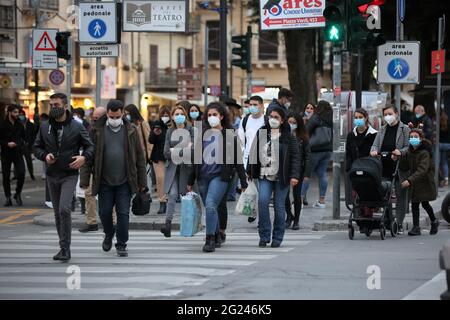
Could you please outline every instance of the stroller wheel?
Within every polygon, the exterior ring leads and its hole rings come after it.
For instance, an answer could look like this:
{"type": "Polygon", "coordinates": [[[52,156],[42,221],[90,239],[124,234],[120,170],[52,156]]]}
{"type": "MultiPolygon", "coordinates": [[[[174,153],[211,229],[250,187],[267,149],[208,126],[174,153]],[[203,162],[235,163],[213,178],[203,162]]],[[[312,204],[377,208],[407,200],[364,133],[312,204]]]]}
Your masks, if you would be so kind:
{"type": "Polygon", "coordinates": [[[368,228],[366,228],[365,233],[366,236],[369,237],[370,237],[372,233],[372,229],[368,228]]]}
{"type": "Polygon", "coordinates": [[[380,235],[382,240],[385,240],[386,236],[386,229],[384,225],[382,226],[380,226],[380,235]]]}
{"type": "Polygon", "coordinates": [[[390,230],[391,234],[392,237],[396,237],[398,233],[398,224],[396,220],[394,220],[391,224],[390,230]]]}
{"type": "Polygon", "coordinates": [[[352,240],[354,239],[354,236],[355,230],[353,226],[349,226],[348,235],[349,235],[349,239],[352,240]]]}

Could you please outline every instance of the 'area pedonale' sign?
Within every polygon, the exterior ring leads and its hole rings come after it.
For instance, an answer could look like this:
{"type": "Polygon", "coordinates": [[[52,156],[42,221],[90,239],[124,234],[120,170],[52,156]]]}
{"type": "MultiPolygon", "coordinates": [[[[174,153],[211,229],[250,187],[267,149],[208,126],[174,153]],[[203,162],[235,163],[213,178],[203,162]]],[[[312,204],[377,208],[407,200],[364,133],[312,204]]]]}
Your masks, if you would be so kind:
{"type": "Polygon", "coordinates": [[[260,0],[260,16],[261,30],[275,30],[290,29],[313,28],[325,27],[325,19],[323,15],[323,12],[325,8],[325,0],[260,0]]]}

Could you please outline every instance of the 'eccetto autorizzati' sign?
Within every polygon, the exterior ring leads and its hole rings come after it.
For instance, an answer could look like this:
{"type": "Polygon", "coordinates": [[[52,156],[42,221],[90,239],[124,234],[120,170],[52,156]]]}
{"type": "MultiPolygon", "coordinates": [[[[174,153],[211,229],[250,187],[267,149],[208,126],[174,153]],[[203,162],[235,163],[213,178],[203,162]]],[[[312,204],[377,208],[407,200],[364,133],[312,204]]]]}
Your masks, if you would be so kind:
{"type": "Polygon", "coordinates": [[[187,32],[187,22],[189,1],[168,0],[164,1],[156,1],[124,0],[123,3],[123,31],[128,32],[136,31],[151,32],[187,32]]]}

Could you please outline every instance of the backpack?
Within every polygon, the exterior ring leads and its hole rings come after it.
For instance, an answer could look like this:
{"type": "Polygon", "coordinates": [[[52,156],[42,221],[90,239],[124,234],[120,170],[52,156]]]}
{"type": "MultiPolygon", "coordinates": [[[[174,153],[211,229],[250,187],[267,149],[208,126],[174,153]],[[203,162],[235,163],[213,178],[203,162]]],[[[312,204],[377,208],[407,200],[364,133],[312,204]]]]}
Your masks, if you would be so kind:
{"type": "MultiPolygon", "coordinates": [[[[246,115],[242,121],[242,126],[244,133],[245,140],[245,144],[247,143],[246,138],[246,134],[245,136],[246,131],[246,127],[248,120],[251,115],[252,114],[247,114],[249,115],[246,115]]],[[[264,115],[264,122],[267,123],[268,121],[268,116],[266,115],[264,115]]]]}

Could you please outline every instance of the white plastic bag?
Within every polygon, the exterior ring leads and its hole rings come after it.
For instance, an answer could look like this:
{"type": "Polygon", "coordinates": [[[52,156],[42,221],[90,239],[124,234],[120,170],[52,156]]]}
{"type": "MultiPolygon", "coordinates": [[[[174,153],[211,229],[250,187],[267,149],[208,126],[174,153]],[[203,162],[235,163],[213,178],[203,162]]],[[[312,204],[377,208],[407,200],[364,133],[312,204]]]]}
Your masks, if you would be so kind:
{"type": "Polygon", "coordinates": [[[258,210],[258,191],[256,186],[254,182],[250,182],[247,189],[240,196],[238,201],[236,205],[235,214],[242,215],[250,217],[256,217],[258,210]]]}
{"type": "Polygon", "coordinates": [[[81,189],[80,184],[80,178],[78,175],[78,181],[76,187],[76,197],[81,198],[85,198],[85,190],[83,189],[81,189]]]}

